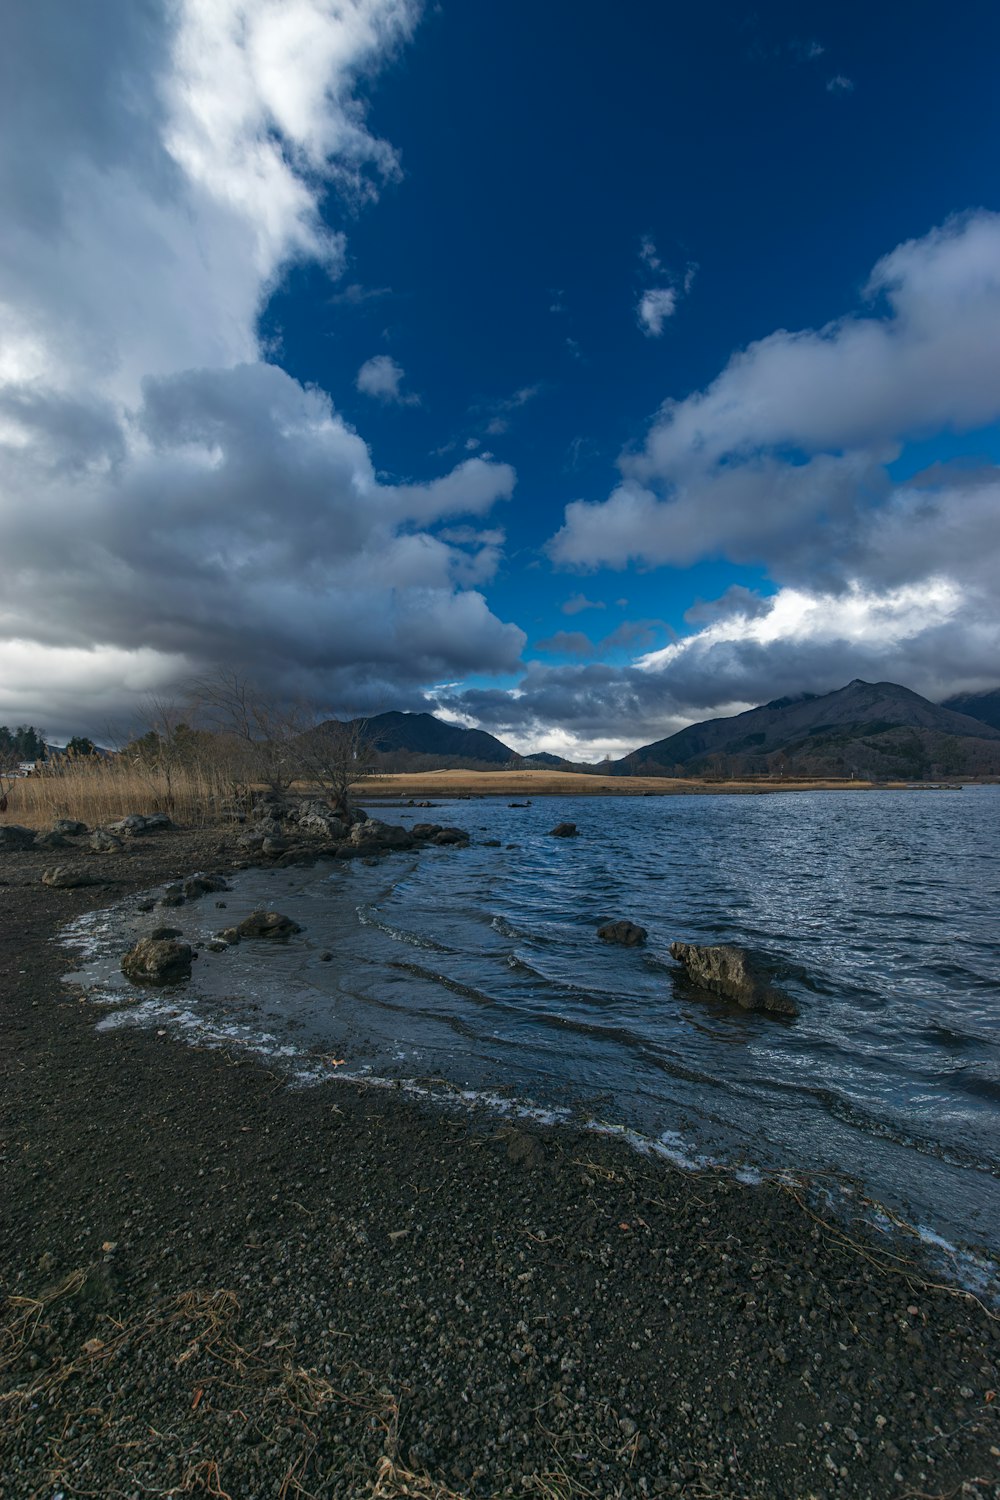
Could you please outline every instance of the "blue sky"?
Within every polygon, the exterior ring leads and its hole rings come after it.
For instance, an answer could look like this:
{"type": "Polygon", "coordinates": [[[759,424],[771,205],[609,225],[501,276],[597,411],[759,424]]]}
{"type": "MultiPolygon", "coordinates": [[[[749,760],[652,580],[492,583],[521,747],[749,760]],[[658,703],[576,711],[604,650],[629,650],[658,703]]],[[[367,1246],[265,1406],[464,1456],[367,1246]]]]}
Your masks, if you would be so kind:
{"type": "Polygon", "coordinates": [[[52,732],[91,732],[221,662],[342,712],[426,706],[532,746],[588,757],[654,739],[686,722],[792,691],[831,689],[857,675],[898,679],[933,696],[996,684],[1000,327],[996,56],[1000,19],[991,4],[607,6],[557,0],[421,7],[408,1],[183,0],[177,6],[110,4],[88,19],[65,0],[43,0],[16,20],[1,79],[0,209],[10,229],[0,244],[0,506],[6,510],[0,637],[0,719],[41,719],[52,732]]]}

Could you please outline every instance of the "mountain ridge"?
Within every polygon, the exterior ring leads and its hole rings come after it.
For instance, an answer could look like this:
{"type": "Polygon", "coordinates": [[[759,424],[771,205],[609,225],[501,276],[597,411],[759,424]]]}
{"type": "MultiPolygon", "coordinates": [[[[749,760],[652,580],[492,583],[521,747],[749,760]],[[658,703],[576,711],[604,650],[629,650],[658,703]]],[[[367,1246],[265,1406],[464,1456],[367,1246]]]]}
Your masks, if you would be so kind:
{"type": "Polygon", "coordinates": [[[781,698],[731,717],[701,721],[659,741],[643,746],[605,768],[612,774],[724,774],[794,774],[914,779],[961,774],[993,774],[1000,771],[1000,730],[971,717],[933,703],[899,684],[856,679],[831,693],[781,698]]]}

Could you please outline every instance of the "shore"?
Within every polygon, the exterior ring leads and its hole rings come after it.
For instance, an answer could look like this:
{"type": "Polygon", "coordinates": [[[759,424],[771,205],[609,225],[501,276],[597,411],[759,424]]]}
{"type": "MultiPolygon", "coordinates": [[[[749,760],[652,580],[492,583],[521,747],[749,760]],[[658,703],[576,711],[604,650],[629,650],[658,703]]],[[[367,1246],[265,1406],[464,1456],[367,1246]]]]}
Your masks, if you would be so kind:
{"type": "Polygon", "coordinates": [[[200,1050],[138,1028],[96,1033],[94,1010],[61,981],[72,960],[52,938],[71,918],[178,875],[227,867],[237,855],[234,839],[216,832],[150,835],[120,854],[88,858],[103,885],[56,891],[38,883],[52,852],[0,855],[0,1292],[0,1500],[199,1494],[237,1500],[319,1497],[684,1496],[694,1500],[996,1496],[1000,1491],[998,1323],[992,1310],[934,1278],[909,1245],[826,1220],[794,1185],[742,1186],[720,1172],[687,1173],[642,1159],[611,1140],[431,1110],[392,1092],[335,1083],[302,1091],[234,1052],[200,1050]]]}

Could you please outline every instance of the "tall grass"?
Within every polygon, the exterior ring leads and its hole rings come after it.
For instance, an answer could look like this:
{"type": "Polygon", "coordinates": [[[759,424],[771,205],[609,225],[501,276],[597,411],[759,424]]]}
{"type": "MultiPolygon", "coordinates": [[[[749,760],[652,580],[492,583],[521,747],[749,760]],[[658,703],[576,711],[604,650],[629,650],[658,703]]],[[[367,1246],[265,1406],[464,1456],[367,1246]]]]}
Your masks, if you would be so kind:
{"type": "Polygon", "coordinates": [[[146,767],[116,756],[108,759],[82,760],[47,765],[32,775],[15,780],[8,794],[8,810],[0,822],[13,822],[36,828],[48,828],[56,818],[73,818],[95,827],[132,813],[165,812],[178,823],[200,827],[223,820],[237,790],[230,767],[208,763],[166,769],[146,767]]]}

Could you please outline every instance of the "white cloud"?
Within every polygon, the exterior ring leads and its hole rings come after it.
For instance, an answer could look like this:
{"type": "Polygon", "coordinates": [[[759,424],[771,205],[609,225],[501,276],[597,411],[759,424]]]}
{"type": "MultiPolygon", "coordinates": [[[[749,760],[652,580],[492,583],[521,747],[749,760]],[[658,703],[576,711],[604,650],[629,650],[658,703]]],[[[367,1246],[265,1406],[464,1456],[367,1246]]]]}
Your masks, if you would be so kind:
{"type": "Polygon", "coordinates": [[[0,257],[0,645],[5,714],[33,704],[49,726],[95,732],[135,691],[217,658],[239,661],[296,690],[395,698],[423,680],[515,667],[524,634],[493,616],[477,587],[496,570],[500,543],[457,544],[434,533],[445,519],[480,516],[512,492],[513,470],[478,458],[426,484],[392,485],[378,480],[367,446],[321,391],[306,388],[263,357],[258,315],[290,265],[309,259],[337,275],[343,260],[343,236],[323,218],[323,202],[361,204],[399,171],[395,151],[365,126],[364,80],[409,37],[419,8],[408,0],[165,0],[140,7],[118,0],[95,14],[39,3],[19,19],[18,68],[0,95],[0,190],[6,213],[0,257]]]}
{"type": "Polygon", "coordinates": [[[564,614],[572,616],[587,610],[603,610],[607,607],[604,602],[591,600],[581,593],[576,593],[566,600],[560,607],[564,614]]]}
{"type": "Polygon", "coordinates": [[[854,82],[849,78],[841,74],[830,77],[826,85],[827,92],[838,94],[842,94],[854,92],[854,82]]]}
{"type": "Polygon", "coordinates": [[[356,376],[356,388],[361,392],[387,404],[418,405],[420,399],[418,395],[402,393],[401,386],[406,374],[401,366],[389,355],[375,355],[363,363],[356,376]]]}
{"type": "MultiPolygon", "coordinates": [[[[886,468],[907,438],[976,429],[1000,416],[1000,215],[981,212],[951,222],[920,239],[903,243],[876,265],[865,292],[874,310],[838,319],[820,330],[778,331],[736,354],[709,388],[663,404],[641,449],[620,459],[623,480],[605,503],[573,502],[550,549],[557,562],[573,566],[686,563],[711,555],[765,563],[784,577],[790,570],[831,569],[845,579],[865,570],[864,539],[880,507],[893,504],[893,486],[886,468]]],[[[920,536],[927,536],[926,570],[930,570],[943,526],[937,522],[932,539],[919,505],[911,507],[915,538],[907,547],[914,567],[920,536]]],[[[931,508],[952,504],[957,514],[965,504],[958,482],[931,508]]],[[[1000,523],[992,523],[979,544],[993,552],[1000,546],[1000,523]]]]}
{"type": "Polygon", "coordinates": [[[641,296],[636,311],[639,324],[647,337],[661,337],[666,321],[676,312],[677,294],[672,288],[657,288],[645,291],[641,296]]]}
{"type": "Polygon", "coordinates": [[[660,271],[662,264],[654,242],[650,236],[646,235],[641,237],[639,254],[641,260],[653,271],[660,271]]]}

